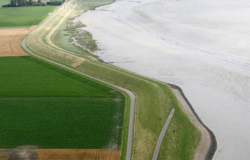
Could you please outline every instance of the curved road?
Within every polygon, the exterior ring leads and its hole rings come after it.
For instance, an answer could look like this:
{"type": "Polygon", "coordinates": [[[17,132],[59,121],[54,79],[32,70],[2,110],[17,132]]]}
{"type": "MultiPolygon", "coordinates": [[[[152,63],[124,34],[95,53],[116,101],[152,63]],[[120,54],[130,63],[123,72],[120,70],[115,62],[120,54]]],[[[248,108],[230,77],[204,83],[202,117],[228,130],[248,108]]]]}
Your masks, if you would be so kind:
{"type": "Polygon", "coordinates": [[[79,71],[76,70],[65,65],[59,63],[47,58],[41,56],[36,54],[37,53],[32,52],[31,50],[27,48],[26,43],[27,38],[33,33],[32,31],[29,35],[24,38],[21,44],[24,50],[25,50],[31,55],[45,61],[56,65],[73,72],[90,78],[95,80],[113,87],[117,89],[127,93],[129,96],[131,100],[130,109],[130,116],[129,123],[128,136],[127,145],[126,160],[130,160],[131,156],[132,147],[133,129],[134,113],[135,95],[130,91],[126,89],[116,85],[110,83],[97,78],[79,71]]]}

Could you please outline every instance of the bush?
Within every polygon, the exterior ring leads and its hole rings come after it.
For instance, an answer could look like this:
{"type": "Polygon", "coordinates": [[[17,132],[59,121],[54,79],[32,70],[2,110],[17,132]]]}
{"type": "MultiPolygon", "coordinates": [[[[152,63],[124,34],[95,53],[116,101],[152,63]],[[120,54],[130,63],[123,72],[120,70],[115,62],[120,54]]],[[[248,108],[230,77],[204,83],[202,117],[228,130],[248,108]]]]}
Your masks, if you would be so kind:
{"type": "Polygon", "coordinates": [[[12,5],[10,4],[5,4],[7,5],[2,5],[3,9],[5,7],[12,7],[12,5]]]}
{"type": "Polygon", "coordinates": [[[40,2],[35,2],[29,3],[31,2],[27,2],[23,5],[16,5],[10,4],[2,5],[3,9],[5,7],[17,7],[30,6],[45,6],[47,5],[43,2],[38,3],[40,2]]]}
{"type": "Polygon", "coordinates": [[[62,1],[53,1],[51,2],[47,2],[47,5],[57,5],[58,6],[62,4],[62,1]]]}

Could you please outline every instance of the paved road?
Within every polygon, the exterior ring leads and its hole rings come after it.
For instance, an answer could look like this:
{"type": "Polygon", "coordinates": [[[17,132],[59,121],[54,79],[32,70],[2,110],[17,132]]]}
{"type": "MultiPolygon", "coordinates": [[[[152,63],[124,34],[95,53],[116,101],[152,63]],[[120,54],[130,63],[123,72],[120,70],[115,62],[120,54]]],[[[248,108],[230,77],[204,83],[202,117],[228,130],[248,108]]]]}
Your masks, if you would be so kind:
{"type": "Polygon", "coordinates": [[[172,108],[172,109],[168,117],[166,122],[165,123],[163,128],[158,139],[155,149],[154,154],[152,160],[157,160],[158,155],[161,145],[163,139],[166,131],[171,120],[174,114],[175,110],[175,108],[172,108]]]}
{"type": "MultiPolygon", "coordinates": [[[[41,56],[36,54],[27,48],[26,43],[26,41],[29,36],[29,35],[26,37],[25,37],[21,44],[24,49],[31,55],[45,61],[56,65],[66,69],[68,70],[76,73],[90,78],[103,83],[111,86],[125,92],[129,95],[131,101],[130,108],[130,116],[129,123],[128,136],[127,145],[126,160],[130,160],[131,156],[132,146],[133,130],[134,116],[134,111],[135,95],[130,91],[126,89],[116,85],[110,83],[97,78],[79,71],[76,70],[65,65],[59,63],[47,58],[41,56]]],[[[31,35],[33,33],[32,31],[31,35]]]]}

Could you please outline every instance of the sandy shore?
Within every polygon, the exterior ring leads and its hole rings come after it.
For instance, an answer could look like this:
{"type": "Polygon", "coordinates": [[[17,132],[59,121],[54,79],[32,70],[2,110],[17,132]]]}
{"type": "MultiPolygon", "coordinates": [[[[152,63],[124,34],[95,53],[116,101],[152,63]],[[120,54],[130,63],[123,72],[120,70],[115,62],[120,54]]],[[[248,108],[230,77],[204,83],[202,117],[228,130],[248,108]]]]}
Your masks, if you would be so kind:
{"type": "Polygon", "coordinates": [[[87,25],[87,30],[91,32],[102,50],[94,53],[106,62],[142,75],[180,86],[196,112],[204,123],[214,132],[218,144],[216,153],[213,159],[220,160],[243,160],[250,159],[250,136],[250,53],[250,13],[249,9],[250,5],[250,1],[246,0],[212,0],[208,1],[196,0],[181,0],[177,1],[173,0],[120,0],[112,4],[97,8],[96,11],[90,11],[81,16],[76,19],[81,21],[87,25]]]}

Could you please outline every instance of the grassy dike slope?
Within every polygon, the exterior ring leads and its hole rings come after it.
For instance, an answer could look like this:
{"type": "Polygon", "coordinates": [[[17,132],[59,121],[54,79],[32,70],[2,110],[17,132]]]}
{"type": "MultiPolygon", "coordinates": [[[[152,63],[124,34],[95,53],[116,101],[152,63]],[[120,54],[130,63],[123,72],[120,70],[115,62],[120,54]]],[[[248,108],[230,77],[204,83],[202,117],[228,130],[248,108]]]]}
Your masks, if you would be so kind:
{"type": "MultiPolygon", "coordinates": [[[[176,111],[168,129],[166,134],[169,138],[164,138],[164,140],[160,154],[160,159],[193,159],[195,151],[200,141],[200,133],[190,121],[184,112],[176,98],[169,87],[165,84],[148,79],[113,67],[105,64],[100,63],[94,58],[88,56],[90,55],[79,57],[76,53],[63,49],[64,47],[55,45],[50,41],[54,34],[60,32],[55,32],[55,29],[59,28],[58,23],[65,19],[65,15],[69,17],[76,15],[84,2],[75,0],[70,0],[72,1],[65,6],[60,8],[55,14],[51,16],[33,32],[27,41],[28,47],[36,53],[72,67],[80,71],[120,86],[128,89],[136,95],[134,131],[134,135],[132,156],[134,160],[147,160],[152,158],[157,139],[171,109],[171,108],[175,107],[176,111]]],[[[125,159],[126,143],[126,128],[124,128],[122,146],[122,159],[125,159]]],[[[91,4],[95,3],[99,6],[101,1],[95,0],[91,4]]],[[[64,46],[72,44],[63,43],[64,46]]]]}

